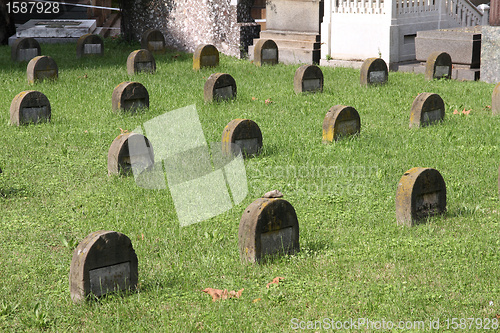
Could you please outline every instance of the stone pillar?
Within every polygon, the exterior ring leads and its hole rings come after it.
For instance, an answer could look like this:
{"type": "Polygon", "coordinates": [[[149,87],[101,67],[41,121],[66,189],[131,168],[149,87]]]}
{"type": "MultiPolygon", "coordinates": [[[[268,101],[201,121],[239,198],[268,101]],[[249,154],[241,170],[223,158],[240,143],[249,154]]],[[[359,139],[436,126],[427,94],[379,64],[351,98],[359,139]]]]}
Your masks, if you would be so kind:
{"type": "Polygon", "coordinates": [[[491,0],[490,4],[489,23],[492,26],[500,26],[500,0],[491,0]]]}

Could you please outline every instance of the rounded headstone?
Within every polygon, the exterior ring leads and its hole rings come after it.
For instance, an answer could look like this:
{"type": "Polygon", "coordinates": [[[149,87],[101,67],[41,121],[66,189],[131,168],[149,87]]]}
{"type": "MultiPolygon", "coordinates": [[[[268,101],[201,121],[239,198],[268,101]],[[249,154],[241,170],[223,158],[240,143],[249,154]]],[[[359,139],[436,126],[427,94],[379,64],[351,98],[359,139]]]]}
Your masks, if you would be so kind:
{"type": "Polygon", "coordinates": [[[296,70],[294,78],[294,91],[298,94],[304,92],[323,92],[323,87],[324,79],[323,74],[321,70],[318,66],[314,65],[302,65],[296,70]]]}
{"type": "Polygon", "coordinates": [[[437,170],[430,168],[415,167],[405,172],[398,184],[396,195],[396,211],[397,223],[400,225],[412,226],[428,217],[444,213],[446,209],[446,186],[443,178],[437,170]]]}
{"type": "Polygon", "coordinates": [[[338,140],[342,137],[356,134],[360,132],[361,123],[359,114],[355,108],[349,106],[339,105],[334,105],[326,114],[323,124],[323,143],[333,142],[338,140]]]}
{"type": "Polygon", "coordinates": [[[52,57],[48,56],[37,56],[29,61],[27,68],[27,79],[29,84],[33,84],[37,81],[40,81],[46,79],[58,79],[58,67],[56,63],[52,57]]]}
{"type": "Polygon", "coordinates": [[[423,127],[431,124],[438,121],[443,121],[445,114],[445,107],[444,102],[441,97],[437,94],[431,93],[420,93],[415,99],[412,105],[410,119],[409,128],[418,127],[423,127]]]}
{"type": "Polygon", "coordinates": [[[267,256],[281,255],[286,254],[293,254],[300,251],[299,240],[299,226],[297,216],[293,207],[288,201],[278,198],[259,198],[249,205],[243,213],[239,226],[239,233],[238,233],[240,256],[243,262],[260,262],[267,256]]]}
{"type": "Polygon", "coordinates": [[[130,239],[125,235],[118,232],[101,230],[89,234],[74,250],[69,274],[71,299],[75,302],[79,302],[86,299],[91,294],[98,297],[110,292],[128,290],[132,290],[136,288],[138,280],[138,260],[130,239]]]}
{"type": "Polygon", "coordinates": [[[444,78],[451,79],[452,71],[452,61],[451,57],[448,53],[444,52],[433,52],[428,58],[426,64],[425,72],[425,76],[426,80],[439,79],[444,78]]]}
{"type": "Polygon", "coordinates": [[[193,69],[198,70],[205,67],[215,67],[219,65],[219,52],[215,46],[210,44],[200,44],[196,49],[193,55],[193,69]]]}
{"type": "Polygon", "coordinates": [[[231,75],[223,73],[215,73],[210,76],[205,83],[204,88],[204,100],[207,102],[226,100],[234,99],[236,98],[237,90],[236,83],[234,79],[231,75]]]}
{"type": "Polygon", "coordinates": [[[142,34],[141,39],[141,48],[146,49],[153,53],[164,53],[166,50],[166,45],[164,36],[161,31],[154,29],[146,31],[142,34]]]}
{"type": "Polygon", "coordinates": [[[48,99],[42,92],[31,90],[23,91],[16,95],[12,101],[10,108],[10,121],[11,125],[20,125],[32,123],[38,123],[44,121],[50,121],[51,117],[51,107],[48,99]]]}
{"type": "Polygon", "coordinates": [[[154,165],[154,153],[152,145],[146,137],[141,134],[135,133],[121,133],[112,143],[108,152],[108,176],[123,174],[129,174],[132,170],[132,164],[136,171],[137,170],[145,170],[154,165]]]}
{"type": "Polygon", "coordinates": [[[494,88],[492,95],[492,102],[491,107],[493,116],[494,115],[499,115],[500,113],[500,83],[498,83],[494,88]]]}
{"type": "Polygon", "coordinates": [[[221,140],[223,144],[232,143],[239,146],[244,156],[259,154],[263,144],[262,134],[260,128],[254,121],[247,119],[234,119],[227,124],[223,131],[221,140]]]}
{"type": "Polygon", "coordinates": [[[254,47],[254,64],[258,66],[262,66],[264,64],[273,65],[278,64],[279,55],[278,51],[278,47],[276,43],[272,40],[268,39],[259,39],[254,47]]]}
{"type": "Polygon", "coordinates": [[[156,70],[156,63],[154,57],[151,52],[146,49],[134,50],[136,51],[131,52],[127,59],[127,72],[130,76],[141,72],[154,73],[156,70]]]}
{"type": "Polygon", "coordinates": [[[18,62],[25,61],[29,61],[34,58],[41,55],[41,50],[40,45],[35,38],[26,37],[16,39],[12,45],[11,50],[11,57],[12,61],[16,61],[18,62]]]}
{"type": "Polygon", "coordinates": [[[138,109],[145,108],[149,108],[149,95],[147,90],[141,83],[137,82],[130,82],[126,81],[119,84],[114,90],[112,96],[112,109],[115,111],[122,109],[123,110],[134,112],[138,109]]]}
{"type": "Polygon", "coordinates": [[[85,56],[96,55],[100,56],[104,55],[104,44],[103,40],[99,35],[93,34],[87,34],[83,35],[77,40],[76,53],[77,59],[85,56]]]}
{"type": "Polygon", "coordinates": [[[386,63],[383,59],[379,58],[367,58],[362,65],[360,75],[360,85],[365,86],[375,84],[383,84],[387,83],[388,77],[388,68],[386,63]]]}

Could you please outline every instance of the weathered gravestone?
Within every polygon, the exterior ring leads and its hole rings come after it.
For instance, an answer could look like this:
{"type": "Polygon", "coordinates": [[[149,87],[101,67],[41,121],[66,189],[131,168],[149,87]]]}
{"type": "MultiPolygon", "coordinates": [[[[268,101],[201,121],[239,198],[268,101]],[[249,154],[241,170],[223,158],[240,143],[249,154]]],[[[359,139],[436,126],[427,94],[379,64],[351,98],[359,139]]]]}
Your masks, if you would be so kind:
{"type": "Polygon", "coordinates": [[[255,45],[254,50],[254,64],[258,66],[262,66],[264,64],[273,65],[278,64],[278,56],[279,56],[277,44],[273,40],[267,39],[259,39],[255,45]]]}
{"type": "Polygon", "coordinates": [[[219,52],[216,47],[210,44],[200,44],[196,49],[193,55],[193,69],[198,70],[205,67],[215,67],[219,65],[219,52]]]}
{"type": "Polygon", "coordinates": [[[429,80],[445,78],[450,79],[452,72],[452,62],[451,57],[448,53],[444,52],[433,52],[429,57],[426,62],[425,75],[426,80],[429,80]]]}
{"type": "Polygon", "coordinates": [[[161,31],[154,29],[150,29],[152,30],[145,31],[141,37],[141,48],[149,51],[153,53],[164,53],[166,50],[166,45],[164,36],[161,31]]]}
{"type": "Polygon", "coordinates": [[[302,65],[296,70],[294,78],[294,91],[298,94],[304,92],[323,92],[323,87],[324,79],[323,74],[321,70],[318,66],[314,65],[302,65]]]}
{"type": "Polygon", "coordinates": [[[263,144],[262,134],[260,128],[254,121],[247,119],[234,119],[227,124],[223,131],[221,140],[223,145],[225,144],[232,143],[240,147],[243,156],[256,155],[260,152],[263,144]]]}
{"type": "Polygon", "coordinates": [[[296,213],[293,207],[288,201],[277,198],[259,198],[249,205],[245,210],[240,221],[238,234],[240,255],[243,262],[261,262],[266,256],[275,255],[293,254],[300,251],[299,240],[299,226],[296,213]]]}
{"type": "Polygon", "coordinates": [[[130,239],[125,235],[118,232],[101,230],[89,234],[77,247],[74,251],[69,273],[71,299],[75,302],[79,302],[85,299],[92,294],[97,297],[116,291],[131,290],[135,289],[138,281],[138,260],[130,239]]]}
{"type": "Polygon", "coordinates": [[[396,195],[396,211],[397,223],[400,225],[412,226],[428,217],[444,213],[446,209],[446,186],[443,178],[437,170],[430,168],[415,167],[405,172],[398,184],[396,195]]]}
{"type": "Polygon", "coordinates": [[[29,84],[33,84],[37,81],[40,81],[46,79],[58,79],[58,67],[56,63],[52,57],[48,56],[37,56],[29,61],[27,68],[27,79],[29,84]]]}
{"type": "Polygon", "coordinates": [[[383,84],[387,83],[388,77],[388,68],[386,63],[383,59],[379,58],[367,58],[362,65],[360,75],[360,85],[364,86],[376,84],[383,84]]]}
{"type": "Polygon", "coordinates": [[[108,152],[108,176],[123,174],[130,174],[133,166],[135,170],[146,170],[154,165],[154,153],[152,145],[146,137],[141,134],[135,133],[121,133],[112,143],[108,152]]]}
{"type": "Polygon", "coordinates": [[[492,95],[492,102],[491,107],[493,116],[494,115],[499,115],[500,113],[500,83],[498,83],[494,88],[492,95]]]}
{"type": "Polygon", "coordinates": [[[415,99],[413,103],[411,108],[410,121],[409,128],[418,127],[423,127],[439,121],[443,121],[445,114],[445,107],[444,102],[441,97],[437,94],[431,93],[420,93],[415,99]]]}
{"type": "Polygon", "coordinates": [[[10,121],[11,125],[20,125],[32,123],[38,123],[44,121],[50,121],[51,117],[51,108],[49,100],[43,93],[32,90],[24,91],[15,96],[10,107],[10,121]]]}
{"type": "Polygon", "coordinates": [[[104,55],[104,44],[103,40],[99,35],[93,34],[86,34],[82,36],[77,40],[76,51],[76,55],[78,59],[85,56],[96,55],[100,56],[104,55]]]}
{"type": "Polygon", "coordinates": [[[223,73],[215,73],[210,76],[205,83],[204,88],[204,100],[207,102],[226,100],[234,99],[236,98],[237,90],[236,83],[234,79],[231,75],[223,73]]]}
{"type": "Polygon", "coordinates": [[[154,57],[151,52],[146,49],[134,50],[136,51],[131,52],[127,59],[127,72],[130,76],[141,72],[154,73],[156,70],[156,63],[154,57]]]}
{"type": "Polygon", "coordinates": [[[115,111],[122,109],[123,110],[130,111],[133,113],[139,109],[144,108],[149,108],[149,95],[147,90],[141,83],[137,82],[130,82],[126,81],[119,84],[114,90],[112,96],[112,109],[115,111]]]}
{"type": "Polygon", "coordinates": [[[23,37],[25,38],[20,38],[16,39],[12,45],[11,50],[11,60],[18,62],[25,61],[29,61],[34,58],[41,55],[41,49],[40,45],[36,39],[28,37],[23,37]]]}
{"type": "Polygon", "coordinates": [[[359,113],[353,107],[341,105],[334,105],[327,113],[324,119],[323,126],[323,143],[333,142],[338,140],[342,137],[359,133],[361,125],[359,113]]]}

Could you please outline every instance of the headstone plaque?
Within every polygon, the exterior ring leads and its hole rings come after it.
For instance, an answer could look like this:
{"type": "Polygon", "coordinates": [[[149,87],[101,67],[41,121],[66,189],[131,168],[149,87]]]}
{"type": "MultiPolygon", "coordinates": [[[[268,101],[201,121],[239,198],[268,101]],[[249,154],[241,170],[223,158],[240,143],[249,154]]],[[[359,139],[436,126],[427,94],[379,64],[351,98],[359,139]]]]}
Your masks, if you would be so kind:
{"type": "Polygon", "coordinates": [[[165,53],[166,49],[166,45],[164,36],[162,32],[155,29],[144,32],[141,38],[141,48],[146,49],[152,53],[165,53]]]}
{"type": "Polygon", "coordinates": [[[40,45],[36,39],[28,37],[22,37],[24,38],[19,38],[15,40],[11,48],[11,57],[12,61],[16,61],[19,62],[24,61],[28,62],[33,58],[41,55],[41,50],[40,45]]]}
{"type": "Polygon", "coordinates": [[[15,96],[10,107],[10,121],[11,125],[20,125],[32,123],[38,123],[44,121],[50,121],[51,117],[51,108],[49,100],[43,93],[32,90],[24,91],[15,96]]]}
{"type": "Polygon", "coordinates": [[[494,88],[492,95],[492,102],[491,107],[493,116],[494,115],[500,115],[500,83],[498,83],[494,88]]]}
{"type": "Polygon", "coordinates": [[[219,65],[219,52],[216,47],[210,44],[200,44],[196,49],[193,55],[193,69],[198,70],[205,67],[215,67],[219,65]]]}
{"type": "Polygon", "coordinates": [[[154,165],[154,153],[152,145],[146,137],[141,134],[135,133],[121,133],[112,143],[108,152],[108,176],[115,175],[127,175],[131,173],[133,164],[135,170],[146,170],[154,165]]]}
{"type": "Polygon", "coordinates": [[[215,73],[210,76],[207,80],[204,86],[204,98],[206,102],[219,101],[235,99],[237,92],[236,83],[234,79],[231,75],[223,73],[215,73]]]}
{"type": "Polygon", "coordinates": [[[334,105],[327,113],[324,119],[323,126],[323,143],[333,142],[338,140],[342,137],[356,134],[360,132],[360,117],[358,111],[352,107],[341,105],[334,105]]]}
{"type": "Polygon", "coordinates": [[[89,234],[77,247],[74,251],[69,273],[71,299],[75,302],[79,302],[86,299],[92,293],[96,298],[111,292],[129,290],[135,289],[138,281],[138,260],[134,250],[130,239],[125,235],[118,232],[101,230],[89,234]]]}
{"type": "Polygon", "coordinates": [[[76,54],[78,59],[85,56],[96,55],[102,56],[104,53],[104,44],[103,40],[99,35],[93,34],[85,34],[78,39],[76,49],[76,54]]]}
{"type": "Polygon", "coordinates": [[[412,105],[410,119],[410,128],[419,127],[423,127],[439,121],[443,121],[445,114],[445,107],[444,102],[441,97],[437,94],[429,93],[420,93],[415,99],[412,105]]]}
{"type": "Polygon", "coordinates": [[[452,72],[452,62],[451,57],[448,53],[444,52],[433,52],[429,57],[426,62],[425,75],[426,80],[438,79],[445,78],[450,79],[452,72]]]}
{"type": "Polygon", "coordinates": [[[428,217],[444,213],[446,209],[446,186],[443,177],[436,169],[416,167],[409,170],[403,175],[398,184],[396,196],[396,211],[397,223],[401,225],[413,226],[428,217]]]}
{"type": "Polygon", "coordinates": [[[112,109],[115,111],[122,109],[123,110],[130,111],[133,113],[139,109],[145,108],[149,108],[149,95],[147,90],[141,83],[137,82],[121,82],[114,90],[112,96],[112,109]]]}
{"type": "Polygon", "coordinates": [[[264,64],[273,65],[278,64],[279,55],[278,51],[278,47],[276,43],[272,40],[268,39],[259,39],[255,45],[254,50],[254,64],[258,66],[262,66],[264,64]]]}
{"type": "Polygon", "coordinates": [[[294,91],[298,94],[304,92],[322,92],[324,79],[323,74],[321,70],[318,66],[314,65],[302,65],[296,70],[294,78],[294,91]]]}
{"type": "Polygon", "coordinates": [[[154,57],[151,52],[146,49],[142,49],[131,52],[127,59],[127,72],[130,76],[141,72],[152,73],[156,72],[156,65],[154,57]]]}
{"type": "Polygon", "coordinates": [[[275,198],[259,198],[252,203],[245,209],[240,222],[238,235],[240,255],[243,262],[262,262],[266,256],[293,254],[300,251],[299,240],[299,226],[297,216],[293,207],[289,202],[283,199],[275,198]]]}
{"type": "MultiPolygon", "coordinates": [[[[254,121],[247,119],[234,119],[224,128],[221,141],[223,145],[230,143],[236,144],[241,150],[244,156],[257,155],[261,150],[263,143],[262,134],[259,127],[254,121]]],[[[229,148],[232,145],[228,145],[229,148]]]]}
{"type": "Polygon", "coordinates": [[[56,63],[52,57],[48,56],[37,56],[29,61],[27,68],[27,79],[29,84],[33,84],[33,83],[47,79],[53,79],[53,80],[58,78],[58,67],[56,63]]]}
{"type": "Polygon", "coordinates": [[[383,59],[379,58],[367,58],[364,62],[361,68],[360,77],[360,85],[365,86],[376,84],[383,84],[387,83],[388,79],[388,68],[386,63],[383,59]]]}

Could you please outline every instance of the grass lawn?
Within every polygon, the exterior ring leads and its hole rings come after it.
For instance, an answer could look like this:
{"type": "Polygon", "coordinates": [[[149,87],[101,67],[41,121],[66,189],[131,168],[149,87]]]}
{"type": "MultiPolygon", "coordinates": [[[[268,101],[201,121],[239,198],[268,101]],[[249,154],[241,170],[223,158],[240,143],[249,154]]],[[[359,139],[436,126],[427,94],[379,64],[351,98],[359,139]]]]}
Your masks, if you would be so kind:
{"type": "Polygon", "coordinates": [[[353,331],[375,331],[384,322],[402,323],[416,331],[417,322],[424,321],[426,330],[439,319],[440,331],[470,328],[497,328],[500,305],[499,265],[500,261],[498,173],[500,158],[500,117],[491,116],[491,96],[494,85],[481,82],[425,81],[423,75],[390,72],[386,86],[360,87],[358,70],[342,68],[322,68],[325,80],[324,93],[296,95],[293,90],[293,76],[298,65],[257,67],[248,61],[221,56],[219,68],[192,71],[192,54],[171,52],[156,56],[157,73],[128,76],[125,65],[128,54],[140,46],[105,40],[105,57],[76,60],[75,45],[42,45],[42,54],[53,56],[59,67],[59,80],[27,85],[26,63],[15,64],[10,61],[10,47],[0,46],[0,153],[0,209],[0,331],[143,332],[288,332],[310,328],[314,333],[337,321],[354,321],[353,331]],[[169,190],[148,190],[136,186],[133,177],[107,175],[107,152],[113,140],[122,130],[131,130],[160,115],[195,103],[207,142],[219,141],[225,125],[235,117],[255,120],[263,134],[263,150],[260,156],[245,160],[249,194],[241,204],[216,217],[181,229],[169,190]],[[130,238],[139,260],[139,282],[137,290],[75,305],[70,298],[68,276],[74,247],[90,233],[102,229],[122,232],[130,238]],[[267,191],[279,189],[296,210],[300,227],[300,253],[255,265],[241,263],[238,248],[238,226],[244,209],[267,191]],[[413,167],[433,167],[441,173],[447,186],[447,212],[412,228],[396,225],[395,198],[397,185],[404,172],[413,167]],[[19,92],[32,89],[43,92],[52,105],[52,122],[18,127],[9,125],[9,106],[19,92]],[[330,144],[322,144],[322,122],[327,111],[337,103],[354,107],[361,116],[361,134],[330,144]],[[443,123],[419,129],[409,129],[410,108],[415,97],[422,92],[438,93],[445,101],[446,115],[443,123]],[[112,89],[123,81],[139,81],[149,90],[150,108],[133,115],[111,111],[112,89]],[[212,72],[230,73],[236,80],[238,93],[236,101],[208,104],[203,101],[203,85],[212,72]],[[201,291],[206,288],[243,290],[241,297],[213,302],[210,296],[201,291]],[[276,277],[285,278],[277,285],[265,286],[276,277]],[[372,323],[356,326],[360,317],[372,323]]]}

